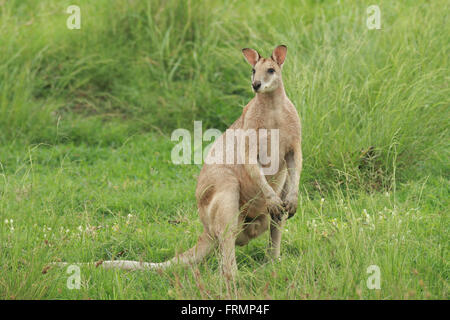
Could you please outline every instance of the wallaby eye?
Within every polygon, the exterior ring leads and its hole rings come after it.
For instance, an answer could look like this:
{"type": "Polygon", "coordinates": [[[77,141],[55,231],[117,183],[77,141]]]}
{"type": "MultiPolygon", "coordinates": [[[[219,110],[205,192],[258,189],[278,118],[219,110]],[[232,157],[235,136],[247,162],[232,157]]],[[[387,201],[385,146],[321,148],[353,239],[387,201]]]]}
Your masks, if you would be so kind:
{"type": "Polygon", "coordinates": [[[252,74],[255,74],[255,69],[252,69],[252,74]]]}
{"type": "Polygon", "coordinates": [[[270,74],[272,74],[276,71],[272,68],[270,68],[266,71],[270,74]]]}

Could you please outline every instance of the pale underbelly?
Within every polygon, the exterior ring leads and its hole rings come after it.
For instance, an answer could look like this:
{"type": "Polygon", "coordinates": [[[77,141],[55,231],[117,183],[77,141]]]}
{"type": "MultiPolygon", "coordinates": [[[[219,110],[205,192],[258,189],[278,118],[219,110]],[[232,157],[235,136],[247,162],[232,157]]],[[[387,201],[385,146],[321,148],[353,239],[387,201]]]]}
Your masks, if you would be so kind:
{"type": "MultiPolygon", "coordinates": [[[[266,200],[261,190],[254,182],[249,179],[248,175],[243,174],[244,178],[240,182],[240,210],[241,214],[249,218],[255,218],[262,214],[266,214],[266,200]]],[[[280,196],[284,186],[286,178],[286,167],[287,166],[283,165],[278,172],[278,173],[272,176],[265,176],[270,186],[272,187],[276,194],[280,196]]]]}

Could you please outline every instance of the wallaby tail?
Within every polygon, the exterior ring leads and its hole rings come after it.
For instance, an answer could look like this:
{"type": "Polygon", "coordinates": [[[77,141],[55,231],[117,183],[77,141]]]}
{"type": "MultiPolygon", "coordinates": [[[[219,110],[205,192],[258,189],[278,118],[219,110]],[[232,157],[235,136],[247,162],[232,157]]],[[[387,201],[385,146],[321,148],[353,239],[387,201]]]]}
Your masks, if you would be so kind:
{"type": "Polygon", "coordinates": [[[114,269],[112,268],[128,270],[162,270],[174,264],[184,265],[193,264],[200,262],[210,253],[214,246],[214,240],[204,231],[202,235],[200,236],[196,245],[190,249],[182,253],[167,261],[160,263],[145,262],[125,260],[116,260],[102,261],[90,263],[78,263],[58,262],[52,264],[62,267],[74,264],[79,265],[94,265],[97,267],[102,267],[106,269],[114,269]]]}

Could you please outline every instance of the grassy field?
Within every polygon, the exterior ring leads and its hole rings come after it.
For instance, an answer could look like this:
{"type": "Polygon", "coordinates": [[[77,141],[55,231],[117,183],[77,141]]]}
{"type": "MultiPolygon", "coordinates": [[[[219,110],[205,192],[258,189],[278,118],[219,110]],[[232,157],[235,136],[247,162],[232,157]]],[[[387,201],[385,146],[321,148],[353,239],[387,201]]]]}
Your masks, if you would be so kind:
{"type": "Polygon", "coordinates": [[[449,138],[450,111],[448,1],[262,1],[252,5],[243,1],[97,1],[0,0],[0,299],[360,299],[449,299],[449,138]],[[251,99],[250,70],[239,49],[251,46],[267,57],[278,43],[289,46],[283,75],[287,94],[296,106],[302,119],[304,166],[301,178],[299,208],[296,216],[288,221],[282,243],[282,261],[275,263],[265,261],[268,234],[237,250],[239,275],[236,287],[228,291],[219,274],[215,254],[197,266],[171,268],[163,272],[130,272],[81,267],[81,289],[68,289],[66,269],[47,268],[51,261],[85,262],[112,259],[129,259],[160,262],[194,245],[202,227],[197,215],[194,191],[200,165],[172,165],[170,133],[177,128],[193,129],[193,120],[203,120],[203,127],[224,130],[240,115],[243,106],[251,99]],[[369,30],[366,26],[366,7],[376,3],[381,9],[381,30],[369,30]],[[68,30],[66,8],[73,3],[81,7],[81,30],[68,30]],[[373,264],[380,268],[381,290],[367,288],[367,268],[373,264]]]}

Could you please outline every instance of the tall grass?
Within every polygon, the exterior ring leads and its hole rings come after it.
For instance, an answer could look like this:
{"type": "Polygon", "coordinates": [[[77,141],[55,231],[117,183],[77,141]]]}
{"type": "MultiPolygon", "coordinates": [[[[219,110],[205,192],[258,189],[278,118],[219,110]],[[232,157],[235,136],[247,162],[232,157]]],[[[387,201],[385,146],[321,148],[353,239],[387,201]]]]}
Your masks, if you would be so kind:
{"type": "MultiPolygon", "coordinates": [[[[193,120],[202,120],[204,128],[226,129],[238,116],[253,94],[250,89],[250,69],[239,50],[251,46],[267,57],[277,44],[288,45],[288,53],[283,73],[287,94],[296,106],[302,119],[304,164],[301,181],[301,224],[291,228],[297,233],[287,238],[289,252],[308,250],[305,238],[313,244],[306,256],[314,259],[306,266],[307,274],[291,270],[289,262],[283,267],[289,276],[298,276],[311,297],[354,297],[355,285],[350,278],[364,270],[352,264],[351,253],[362,249],[360,265],[384,254],[380,247],[371,252],[370,241],[385,244],[398,232],[409,231],[403,224],[397,231],[386,224],[368,237],[360,236],[357,222],[363,209],[384,212],[413,211],[420,207],[428,214],[425,226],[420,227],[418,220],[408,220],[424,243],[405,237],[414,248],[401,253],[395,246],[384,259],[384,266],[397,270],[403,262],[411,268],[416,254],[429,258],[440,270],[437,275],[430,272],[425,257],[418,262],[431,283],[434,297],[446,297],[447,287],[443,282],[446,255],[444,214],[448,196],[450,95],[448,83],[449,32],[449,1],[375,1],[381,10],[381,30],[367,30],[365,9],[373,2],[292,0],[248,2],[244,1],[110,0],[83,1],[79,0],[0,0],[0,211],[2,218],[36,212],[38,218],[28,217],[28,224],[72,225],[80,219],[89,226],[88,211],[102,224],[104,215],[112,215],[119,220],[121,214],[144,210],[149,205],[154,216],[177,217],[180,205],[195,220],[193,183],[197,168],[166,167],[171,130],[181,127],[193,130],[193,120]],[[110,177],[101,172],[107,166],[117,181],[134,181],[136,189],[114,199],[101,193],[111,185],[110,177]],[[351,225],[329,244],[322,233],[334,229],[326,216],[342,217],[351,225]],[[81,7],[81,30],[68,30],[66,8],[73,3],[81,7]],[[313,232],[305,226],[317,212],[323,228],[313,232]],[[344,204],[330,204],[329,211],[316,211],[322,197],[344,204]],[[132,174],[132,163],[137,157],[152,170],[141,169],[132,174]],[[329,251],[320,259],[320,248],[325,240],[329,251]],[[427,244],[445,244],[428,252],[427,244]],[[324,282],[323,288],[313,281],[316,276],[324,282]],[[353,272],[342,276],[343,265],[353,272]],[[151,184],[140,181],[150,175],[151,184]],[[99,180],[91,181],[83,176],[94,176],[99,180]],[[336,294],[330,286],[342,288],[336,294]],[[25,207],[20,199],[30,199],[25,207]],[[71,218],[59,217],[67,211],[71,218]],[[398,258],[393,266],[389,258],[398,258]],[[316,266],[323,274],[314,274],[316,266]],[[351,248],[341,253],[337,248],[351,248]],[[335,270],[332,261],[340,266],[335,270]]],[[[4,296],[38,297],[55,296],[54,289],[31,288],[28,276],[20,271],[21,253],[33,254],[23,238],[12,251],[4,250],[2,258],[10,259],[8,266],[17,276],[0,279],[4,296]]],[[[164,231],[138,236],[130,255],[141,250],[171,228],[164,227],[164,231]]],[[[251,278],[240,297],[272,295],[258,291],[264,278],[251,278]]],[[[197,295],[194,279],[171,293],[169,297],[181,297],[179,293],[197,295]]],[[[72,260],[93,259],[80,245],[72,256],[57,251],[51,252],[72,260]]],[[[83,243],[99,253],[109,249],[112,241],[108,232],[101,237],[104,244],[83,243]]],[[[384,297],[403,297],[406,285],[392,288],[384,297]]],[[[285,284],[275,279],[273,297],[292,297],[279,290],[285,284]]],[[[50,254],[41,247],[36,265],[48,260],[50,254]]],[[[141,216],[145,223],[155,223],[162,229],[158,218],[141,216]]],[[[260,262],[253,256],[248,263],[241,261],[248,270],[260,262]]],[[[171,256],[173,252],[168,251],[153,258],[159,260],[171,256]]],[[[32,280],[36,281],[40,271],[33,270],[32,280]]],[[[26,229],[39,239],[43,234],[26,229]]],[[[197,225],[190,224],[191,231],[198,231],[197,225]]],[[[162,244],[160,239],[150,250],[162,244]]],[[[169,284],[161,284],[165,293],[169,284]]],[[[182,241],[171,237],[167,242],[182,241]]],[[[131,240],[122,234],[124,243],[131,240]]]]}
{"type": "Polygon", "coordinates": [[[235,120],[252,95],[249,89],[249,70],[240,53],[241,47],[254,47],[267,57],[276,44],[285,43],[289,48],[287,61],[284,68],[284,79],[288,94],[300,112],[303,122],[303,145],[307,168],[306,179],[321,176],[335,183],[355,183],[360,188],[360,179],[376,188],[390,188],[395,157],[398,167],[416,165],[420,169],[430,160],[442,162],[447,155],[449,107],[448,74],[449,25],[444,13],[449,4],[445,1],[412,3],[407,1],[381,1],[382,30],[368,30],[365,25],[366,4],[347,1],[286,1],[279,4],[268,0],[253,6],[241,2],[199,1],[46,1],[6,1],[1,4],[0,53],[0,139],[4,143],[12,139],[22,139],[31,142],[73,141],[77,143],[112,143],[116,140],[141,131],[162,131],[167,133],[178,127],[192,128],[193,120],[202,120],[205,127],[224,129],[235,120]],[[80,4],[82,16],[82,30],[66,29],[66,7],[70,4],[80,4]],[[361,175],[361,162],[366,159],[366,172],[361,175]]]}

